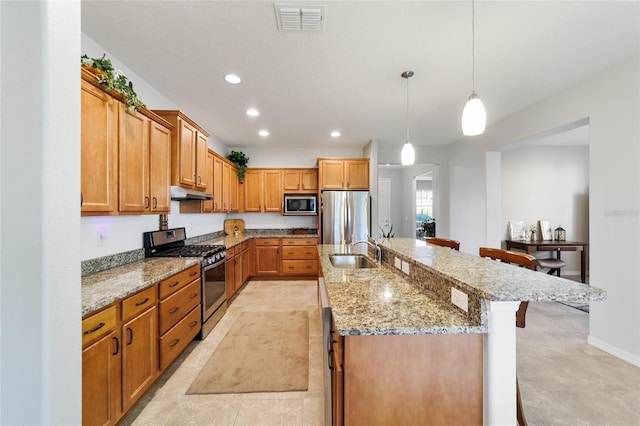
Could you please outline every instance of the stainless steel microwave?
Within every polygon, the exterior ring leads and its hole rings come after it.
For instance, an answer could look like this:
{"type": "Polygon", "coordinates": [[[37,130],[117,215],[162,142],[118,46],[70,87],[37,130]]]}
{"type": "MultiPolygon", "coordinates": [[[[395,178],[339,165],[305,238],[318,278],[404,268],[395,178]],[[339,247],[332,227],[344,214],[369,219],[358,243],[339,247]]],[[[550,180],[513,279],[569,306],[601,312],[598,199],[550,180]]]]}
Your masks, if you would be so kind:
{"type": "Polygon", "coordinates": [[[316,195],[292,195],[284,194],[284,206],[283,215],[317,215],[317,199],[316,195]]]}

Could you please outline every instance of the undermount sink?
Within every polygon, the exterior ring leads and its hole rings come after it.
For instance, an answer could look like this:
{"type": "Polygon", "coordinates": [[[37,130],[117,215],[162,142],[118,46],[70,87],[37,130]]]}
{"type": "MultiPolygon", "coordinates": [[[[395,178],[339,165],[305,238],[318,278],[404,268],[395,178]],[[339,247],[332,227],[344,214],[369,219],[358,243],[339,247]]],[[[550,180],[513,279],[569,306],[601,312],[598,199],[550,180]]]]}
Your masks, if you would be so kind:
{"type": "Polygon", "coordinates": [[[377,267],[376,263],[375,263],[366,256],[362,254],[333,253],[329,255],[330,262],[334,267],[341,268],[355,269],[368,268],[375,268],[377,267]]]}

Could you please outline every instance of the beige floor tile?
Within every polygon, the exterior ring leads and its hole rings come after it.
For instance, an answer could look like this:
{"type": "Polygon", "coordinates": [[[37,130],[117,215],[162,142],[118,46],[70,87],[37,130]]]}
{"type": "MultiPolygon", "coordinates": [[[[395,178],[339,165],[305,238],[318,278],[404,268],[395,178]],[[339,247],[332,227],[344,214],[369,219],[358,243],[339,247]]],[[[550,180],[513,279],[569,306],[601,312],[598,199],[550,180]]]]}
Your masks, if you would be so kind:
{"type": "Polygon", "coordinates": [[[303,413],[302,426],[323,426],[324,416],[324,400],[321,396],[320,398],[305,398],[303,402],[303,413]]]}
{"type": "Polygon", "coordinates": [[[254,426],[258,425],[265,426],[288,425],[301,425],[303,417],[303,399],[277,399],[251,400],[243,400],[241,405],[234,426],[254,426]]]}

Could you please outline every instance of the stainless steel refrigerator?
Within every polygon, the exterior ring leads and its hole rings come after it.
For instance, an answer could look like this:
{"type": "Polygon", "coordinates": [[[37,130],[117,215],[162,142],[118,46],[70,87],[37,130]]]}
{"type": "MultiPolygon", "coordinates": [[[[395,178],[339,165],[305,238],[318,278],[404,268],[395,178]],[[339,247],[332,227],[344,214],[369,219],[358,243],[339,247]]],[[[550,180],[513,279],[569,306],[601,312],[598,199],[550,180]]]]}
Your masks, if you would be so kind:
{"type": "Polygon", "coordinates": [[[322,191],[322,244],[348,244],[354,241],[362,240],[366,240],[369,235],[369,191],[322,191]]]}

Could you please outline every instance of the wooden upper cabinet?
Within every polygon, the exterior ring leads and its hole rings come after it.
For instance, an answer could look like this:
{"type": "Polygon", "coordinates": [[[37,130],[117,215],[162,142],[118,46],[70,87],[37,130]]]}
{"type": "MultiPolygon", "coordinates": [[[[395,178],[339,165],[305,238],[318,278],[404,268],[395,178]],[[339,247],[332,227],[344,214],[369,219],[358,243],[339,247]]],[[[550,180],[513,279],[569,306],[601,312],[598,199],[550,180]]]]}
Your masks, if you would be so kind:
{"type": "Polygon", "coordinates": [[[318,171],[314,168],[309,169],[282,169],[282,189],[284,193],[313,193],[317,192],[318,186],[318,171]]]}
{"type": "Polygon", "coordinates": [[[222,192],[222,211],[226,212],[230,211],[230,180],[231,176],[230,165],[226,162],[222,162],[222,183],[223,187],[222,192]]]}
{"type": "Polygon", "coordinates": [[[175,130],[172,135],[171,148],[171,184],[204,191],[207,183],[206,175],[207,141],[210,134],[181,112],[177,110],[154,110],[153,112],[166,120],[173,125],[175,130]]]}
{"type": "Polygon", "coordinates": [[[150,166],[150,196],[151,200],[150,213],[169,213],[170,209],[170,181],[171,159],[170,149],[171,147],[171,130],[162,124],[152,120],[150,122],[149,146],[150,166]]]}
{"type": "Polygon", "coordinates": [[[161,123],[150,119],[139,112],[127,112],[124,105],[120,103],[119,156],[119,212],[124,213],[168,213],[170,209],[170,152],[171,130],[161,123]]]}
{"type": "Polygon", "coordinates": [[[140,113],[126,111],[124,105],[120,103],[119,152],[119,212],[143,212],[151,207],[149,192],[149,119],[140,113]]]}
{"type": "Polygon", "coordinates": [[[118,156],[118,102],[110,96],[89,82],[82,80],[81,85],[81,214],[110,214],[116,212],[118,205],[118,183],[117,168],[118,156]]]}
{"type": "Polygon", "coordinates": [[[247,169],[244,182],[244,212],[282,212],[282,188],[281,173],[280,169],[247,169]]]}
{"type": "Polygon", "coordinates": [[[319,171],[319,182],[321,190],[369,190],[369,159],[318,159],[319,171]]]}
{"type": "Polygon", "coordinates": [[[213,203],[213,212],[222,212],[222,202],[223,194],[222,196],[223,186],[223,161],[220,156],[214,155],[213,162],[213,203]]]}
{"type": "Polygon", "coordinates": [[[195,154],[196,174],[196,181],[195,185],[197,189],[206,190],[207,188],[206,174],[207,164],[207,155],[208,151],[207,144],[208,135],[205,136],[202,132],[198,131],[197,133],[195,154]]]}
{"type": "MultiPolygon", "coordinates": [[[[207,188],[206,192],[213,197],[214,195],[214,172],[215,154],[212,150],[208,150],[207,155],[206,166],[206,170],[207,188]]],[[[210,200],[203,200],[203,212],[210,213],[214,211],[214,199],[210,200]]]]}
{"type": "Polygon", "coordinates": [[[240,212],[240,202],[239,185],[239,181],[237,175],[238,171],[237,166],[230,166],[229,191],[229,195],[230,205],[229,212],[240,212]]]}

